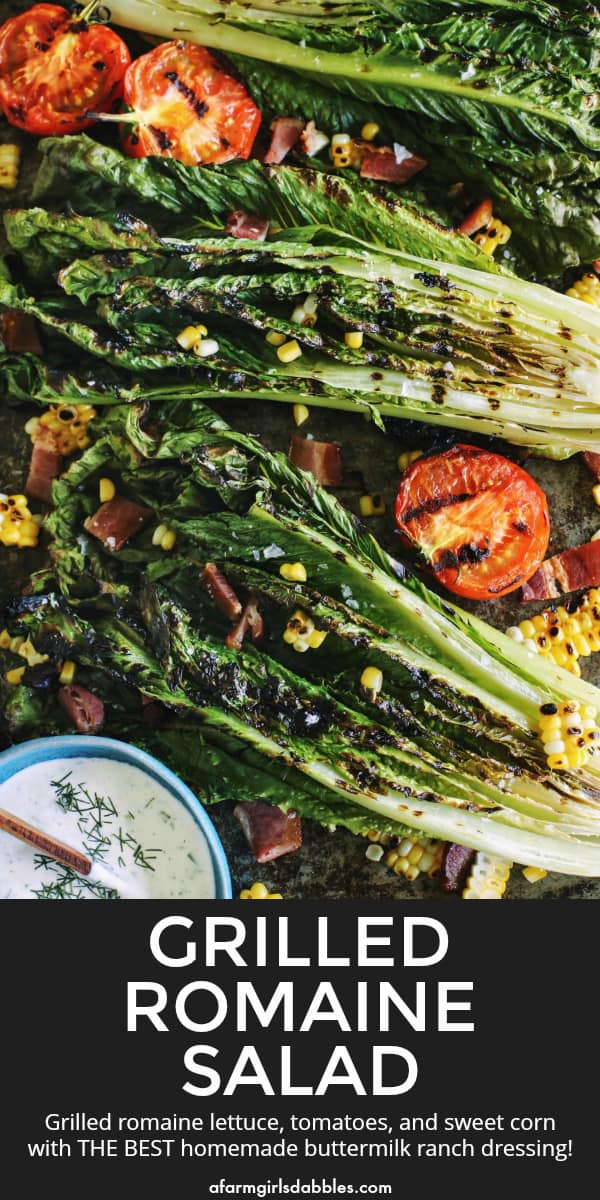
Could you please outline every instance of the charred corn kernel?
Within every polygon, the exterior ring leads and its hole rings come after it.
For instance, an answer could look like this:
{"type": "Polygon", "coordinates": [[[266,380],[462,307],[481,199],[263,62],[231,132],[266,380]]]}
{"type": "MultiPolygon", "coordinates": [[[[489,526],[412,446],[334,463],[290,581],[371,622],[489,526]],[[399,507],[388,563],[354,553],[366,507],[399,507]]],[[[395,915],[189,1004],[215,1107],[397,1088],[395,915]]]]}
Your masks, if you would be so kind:
{"type": "Polygon", "coordinates": [[[338,133],[333,135],[330,146],[330,156],[335,166],[344,168],[353,164],[356,159],[356,149],[349,135],[345,133],[338,133]]]}
{"type": "Polygon", "coordinates": [[[380,493],[375,493],[362,496],[359,499],[359,509],[361,516],[366,517],[385,514],[385,501],[383,497],[380,493]]]}
{"type": "Polygon", "coordinates": [[[195,342],[192,348],[194,354],[201,358],[205,358],[210,357],[218,353],[219,349],[219,343],[213,338],[201,338],[195,342]]]}
{"type": "Polygon", "coordinates": [[[378,862],[384,857],[384,850],[382,846],[378,844],[372,843],[366,848],[365,856],[369,861],[378,862]]]}
{"type": "Polygon", "coordinates": [[[306,582],[307,578],[307,574],[306,569],[300,561],[295,563],[283,563],[280,567],[279,572],[281,577],[288,581],[295,582],[306,582]]]}
{"type": "Polygon", "coordinates": [[[19,170],[21,154],[20,146],[14,143],[5,143],[0,146],[0,187],[10,190],[14,189],[16,186],[19,170]]]}
{"type": "Polygon", "coordinates": [[[196,326],[191,325],[184,328],[176,338],[177,343],[185,350],[193,349],[196,343],[202,338],[207,337],[208,331],[205,325],[201,324],[196,326]]]}
{"type": "Polygon", "coordinates": [[[14,668],[6,672],[4,677],[7,683],[12,686],[18,686],[21,682],[26,669],[23,665],[22,667],[14,668]]]}
{"type": "Polygon", "coordinates": [[[309,312],[304,304],[295,307],[291,315],[291,322],[300,325],[310,327],[314,327],[317,322],[317,314],[316,310],[309,312]]]}
{"type": "Polygon", "coordinates": [[[298,636],[294,629],[287,627],[283,634],[283,640],[288,644],[292,645],[298,640],[298,636]]]}
{"type": "Polygon", "coordinates": [[[421,450],[415,450],[413,451],[406,451],[399,455],[397,462],[398,468],[401,471],[405,471],[414,462],[424,455],[421,450]]]}
{"type": "Polygon", "coordinates": [[[556,609],[547,609],[530,620],[523,621],[517,626],[510,627],[506,632],[515,641],[551,660],[572,674],[580,675],[579,657],[586,657],[600,649],[600,608],[596,613],[594,601],[589,593],[575,604],[570,603],[568,608],[561,606],[556,609]]]}
{"type": "Polygon", "coordinates": [[[164,537],[168,531],[167,525],[161,524],[155,528],[152,537],[152,545],[156,546],[160,546],[164,537]]]}
{"type": "Polygon", "coordinates": [[[347,347],[356,350],[361,348],[363,344],[364,336],[362,331],[358,330],[354,331],[349,331],[344,334],[344,340],[347,347]]]}
{"type": "Polygon", "coordinates": [[[59,676],[59,682],[63,685],[68,685],[72,683],[75,677],[76,671],[76,663],[71,660],[64,660],[59,676]]]}
{"type": "Polygon", "coordinates": [[[28,667],[33,667],[37,665],[42,664],[48,661],[48,655],[40,654],[36,649],[29,637],[23,640],[17,651],[18,655],[26,660],[28,667]]]}
{"type": "MultiPolygon", "coordinates": [[[[57,448],[60,454],[66,456],[79,449],[86,449],[91,443],[87,427],[90,421],[98,415],[94,406],[81,404],[54,404],[39,419],[39,425],[49,429],[54,435],[57,448]]],[[[33,426],[30,435],[33,442],[36,438],[37,432],[33,426]]]]}
{"type": "Polygon", "coordinates": [[[176,542],[176,535],[175,531],[167,529],[162,538],[160,543],[161,549],[168,552],[168,551],[172,550],[176,542]]]}
{"type": "Polygon", "coordinates": [[[249,889],[243,889],[240,893],[240,899],[245,900],[281,900],[283,896],[279,893],[270,893],[267,887],[261,882],[257,882],[252,884],[249,889]]]}
{"type": "Polygon", "coordinates": [[[314,630],[307,638],[308,645],[310,649],[318,649],[323,643],[327,636],[327,631],[323,630],[314,630]]]}
{"type": "Polygon", "coordinates": [[[296,340],[292,339],[277,348],[277,356],[280,361],[287,364],[292,362],[301,356],[302,352],[301,348],[296,340]]]}
{"type": "Polygon", "coordinates": [[[298,427],[305,423],[309,419],[310,412],[309,408],[303,404],[295,404],[293,407],[293,415],[296,426],[298,427]]]}
{"type": "Polygon", "coordinates": [[[550,702],[541,706],[538,726],[547,759],[548,767],[553,770],[562,770],[575,769],[584,765],[588,760],[588,755],[594,751],[594,742],[600,741],[600,730],[596,723],[596,713],[593,706],[581,706],[576,700],[560,705],[550,702]]]}
{"type": "Polygon", "coordinates": [[[512,229],[497,218],[493,218],[487,228],[476,234],[473,240],[483,252],[491,256],[493,255],[496,248],[506,244],[512,235],[512,229]]]}
{"type": "Polygon", "coordinates": [[[275,331],[269,331],[266,335],[265,339],[267,343],[276,347],[282,346],[286,340],[286,335],[283,333],[275,331]]]}
{"type": "Polygon", "coordinates": [[[441,868],[443,849],[443,842],[431,839],[425,839],[421,841],[404,838],[393,848],[385,854],[384,863],[389,868],[397,875],[402,875],[413,882],[421,874],[432,876],[438,873],[441,868]]]}
{"type": "Polygon", "coordinates": [[[522,874],[527,881],[532,884],[539,882],[547,876],[547,871],[541,868],[531,866],[527,866],[522,868],[522,874]]]}
{"type": "Polygon", "coordinates": [[[360,680],[361,686],[368,691],[376,695],[381,691],[383,684],[383,672],[377,668],[371,667],[367,667],[362,672],[360,680]]]}
{"type": "Polygon", "coordinates": [[[510,862],[481,852],[477,852],[462,894],[462,899],[501,899],[504,894],[512,866],[510,862]]]}
{"type": "Polygon", "coordinates": [[[104,477],[99,480],[99,498],[101,503],[105,503],[113,499],[116,493],[115,485],[112,480],[106,477],[104,477]]]}
{"type": "Polygon", "coordinates": [[[567,290],[566,295],[584,302],[596,307],[600,307],[600,280],[596,274],[588,272],[578,280],[567,290]]]}
{"type": "Polygon", "coordinates": [[[366,141],[372,141],[376,138],[380,131],[380,126],[375,122],[366,122],[361,129],[361,138],[366,141]]]}
{"type": "Polygon", "coordinates": [[[0,544],[21,548],[31,548],[36,546],[39,538],[39,527],[28,508],[26,496],[20,494],[7,495],[0,492],[0,544]]]}

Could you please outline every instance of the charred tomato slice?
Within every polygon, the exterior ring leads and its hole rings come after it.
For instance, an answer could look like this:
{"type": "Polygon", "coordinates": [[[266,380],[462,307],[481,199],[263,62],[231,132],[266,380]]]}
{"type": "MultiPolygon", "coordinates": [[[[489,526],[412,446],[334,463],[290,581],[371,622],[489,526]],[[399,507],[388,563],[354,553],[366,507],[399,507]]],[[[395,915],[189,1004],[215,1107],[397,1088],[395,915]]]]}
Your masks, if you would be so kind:
{"type": "Polygon", "coordinates": [[[100,24],[89,24],[76,18],[64,8],[53,4],[41,3],[9,19],[0,27],[0,103],[8,122],[32,134],[43,135],[76,133],[92,123],[85,117],[88,111],[109,112],[121,96],[124,73],[130,62],[130,54],[125,42],[112,30],[100,24]]]}
{"type": "Polygon", "coordinates": [[[238,158],[248,159],[261,121],[261,114],[241,81],[228,71],[215,56],[203,47],[182,41],[172,41],[158,46],[132,63],[125,77],[124,98],[136,121],[125,135],[124,148],[134,157],[157,155],[174,158],[185,164],[222,163],[238,158]]]}
{"type": "Polygon", "coordinates": [[[545,494],[527,472],[504,457],[475,447],[459,444],[440,454],[419,459],[403,474],[397,496],[395,513],[397,526],[404,538],[419,550],[441,583],[453,593],[476,600],[496,598],[516,589],[535,572],[544,558],[549,538],[549,512],[545,494]]]}

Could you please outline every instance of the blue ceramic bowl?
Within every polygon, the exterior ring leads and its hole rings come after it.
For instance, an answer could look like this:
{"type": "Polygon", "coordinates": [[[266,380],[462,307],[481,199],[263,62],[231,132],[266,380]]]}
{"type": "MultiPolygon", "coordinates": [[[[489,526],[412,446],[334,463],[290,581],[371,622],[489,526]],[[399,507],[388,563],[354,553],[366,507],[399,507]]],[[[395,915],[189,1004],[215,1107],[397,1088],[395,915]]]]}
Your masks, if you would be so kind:
{"type": "Polygon", "coordinates": [[[166,788],[188,811],[203,833],[209,847],[214,875],[215,899],[230,899],[232,895],[231,878],[225,853],[216,829],[195,795],[175,774],[158,760],[144,751],[119,740],[87,735],[58,735],[51,737],[25,742],[0,754],[0,783],[4,783],[25,768],[54,759],[81,757],[105,758],[115,760],[138,768],[166,788]]]}

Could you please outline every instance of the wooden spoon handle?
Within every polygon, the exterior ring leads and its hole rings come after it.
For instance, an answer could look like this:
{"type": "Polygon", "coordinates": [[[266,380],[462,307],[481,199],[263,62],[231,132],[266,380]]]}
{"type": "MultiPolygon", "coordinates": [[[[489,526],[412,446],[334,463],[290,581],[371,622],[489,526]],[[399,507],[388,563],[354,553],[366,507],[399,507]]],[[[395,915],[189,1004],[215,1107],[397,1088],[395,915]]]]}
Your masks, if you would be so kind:
{"type": "Polygon", "coordinates": [[[82,875],[89,875],[92,868],[92,860],[81,852],[30,825],[15,815],[5,810],[0,808],[0,829],[35,848],[42,853],[52,858],[82,875]]]}

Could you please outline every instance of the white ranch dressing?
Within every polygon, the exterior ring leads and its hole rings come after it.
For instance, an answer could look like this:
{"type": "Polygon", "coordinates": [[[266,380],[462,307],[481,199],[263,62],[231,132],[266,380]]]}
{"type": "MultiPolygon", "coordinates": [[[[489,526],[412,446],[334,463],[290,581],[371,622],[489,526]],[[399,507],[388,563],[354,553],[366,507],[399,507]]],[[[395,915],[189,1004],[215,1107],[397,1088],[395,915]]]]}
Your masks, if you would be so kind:
{"type": "Polygon", "coordinates": [[[25,768],[0,785],[0,805],[32,825],[91,856],[95,862],[87,881],[55,863],[41,863],[33,848],[0,831],[0,899],[55,898],[109,899],[104,890],[116,891],[124,899],[206,899],[215,897],[214,875],[209,846],[202,830],[185,807],[170,791],[139,768],[114,759],[85,757],[48,760],[25,768]]]}

